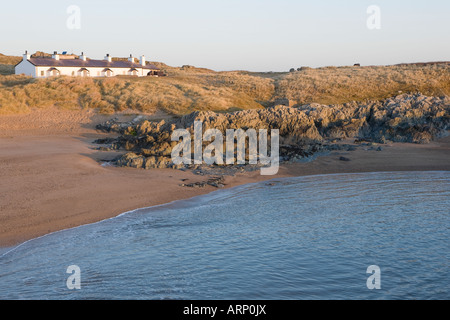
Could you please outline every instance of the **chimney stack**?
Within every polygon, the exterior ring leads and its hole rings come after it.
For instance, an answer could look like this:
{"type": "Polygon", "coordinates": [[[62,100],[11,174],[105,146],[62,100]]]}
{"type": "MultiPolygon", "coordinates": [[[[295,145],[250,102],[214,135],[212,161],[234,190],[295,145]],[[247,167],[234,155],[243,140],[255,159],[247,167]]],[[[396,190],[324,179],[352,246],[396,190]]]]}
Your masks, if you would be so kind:
{"type": "Polygon", "coordinates": [[[146,64],[145,56],[143,54],[140,58],[140,62],[141,66],[145,66],[146,64]]]}
{"type": "Polygon", "coordinates": [[[82,52],[80,57],[79,57],[82,61],[86,61],[87,59],[87,58],[84,54],[84,52],[82,52]]]}
{"type": "Polygon", "coordinates": [[[24,55],[23,56],[23,61],[26,61],[30,59],[30,54],[29,56],[28,51],[25,51],[24,55]]]}
{"type": "Polygon", "coordinates": [[[106,54],[105,59],[106,60],[109,62],[112,62],[112,59],[110,55],[108,54],[106,54]]]}
{"type": "Polygon", "coordinates": [[[52,58],[56,60],[59,60],[59,54],[57,54],[57,51],[54,51],[52,58]]]}

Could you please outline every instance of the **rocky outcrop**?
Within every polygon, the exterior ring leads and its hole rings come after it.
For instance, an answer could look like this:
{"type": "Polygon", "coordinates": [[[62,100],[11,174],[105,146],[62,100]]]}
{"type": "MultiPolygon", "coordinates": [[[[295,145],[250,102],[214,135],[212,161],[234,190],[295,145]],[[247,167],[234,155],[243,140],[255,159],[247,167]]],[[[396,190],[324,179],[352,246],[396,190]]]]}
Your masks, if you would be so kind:
{"type": "Polygon", "coordinates": [[[172,132],[176,129],[185,128],[193,135],[195,121],[202,121],[204,131],[211,128],[219,129],[223,134],[229,129],[279,129],[280,139],[280,155],[282,161],[309,157],[315,153],[335,148],[331,141],[353,137],[359,141],[364,141],[384,144],[388,141],[418,143],[427,143],[446,134],[450,123],[450,97],[429,97],[418,94],[414,95],[402,95],[381,101],[355,102],[339,105],[329,105],[311,104],[294,107],[277,105],[266,109],[248,110],[222,114],[206,111],[197,111],[175,120],[155,122],[147,121],[122,123],[112,120],[98,126],[99,130],[119,133],[120,137],[111,143],[111,149],[129,151],[115,162],[119,166],[126,166],[138,168],[182,168],[184,165],[174,166],[170,159],[172,149],[178,142],[171,142],[172,132]]]}
{"type": "Polygon", "coordinates": [[[202,188],[207,186],[208,185],[218,188],[223,188],[225,185],[225,180],[223,176],[219,176],[217,177],[212,177],[205,181],[190,183],[186,184],[184,183],[179,186],[181,186],[195,188],[202,188]]]}

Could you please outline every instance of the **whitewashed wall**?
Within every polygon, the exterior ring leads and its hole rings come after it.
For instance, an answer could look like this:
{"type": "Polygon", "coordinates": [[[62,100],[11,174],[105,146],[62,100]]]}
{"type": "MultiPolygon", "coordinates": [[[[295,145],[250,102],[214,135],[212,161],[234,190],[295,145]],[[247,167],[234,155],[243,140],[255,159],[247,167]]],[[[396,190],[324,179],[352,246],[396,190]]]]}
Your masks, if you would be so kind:
{"type": "Polygon", "coordinates": [[[16,75],[23,74],[29,76],[37,77],[36,76],[36,70],[35,66],[28,61],[26,61],[22,60],[15,68],[15,73],[16,75]]]}
{"type": "MultiPolygon", "coordinates": [[[[39,78],[43,78],[51,76],[48,71],[53,67],[45,66],[35,66],[28,61],[23,61],[18,65],[16,66],[15,73],[18,74],[23,74],[39,78]]],[[[81,76],[79,71],[82,67],[56,67],[57,70],[59,70],[59,75],[72,76],[76,77],[81,76]]],[[[89,72],[89,77],[104,77],[107,75],[102,71],[106,68],[101,67],[99,68],[86,68],[89,72]]],[[[130,68],[108,68],[113,72],[112,76],[123,75],[129,75],[130,68]]],[[[146,76],[150,70],[140,68],[136,68],[138,72],[137,76],[146,76]]]]}

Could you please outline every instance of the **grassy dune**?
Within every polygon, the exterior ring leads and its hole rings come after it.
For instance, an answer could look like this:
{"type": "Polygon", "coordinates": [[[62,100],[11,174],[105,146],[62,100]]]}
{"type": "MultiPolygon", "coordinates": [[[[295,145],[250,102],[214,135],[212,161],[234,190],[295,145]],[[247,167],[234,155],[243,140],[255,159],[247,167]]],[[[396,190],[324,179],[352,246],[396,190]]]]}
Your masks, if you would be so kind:
{"type": "Polygon", "coordinates": [[[238,75],[231,73],[226,74],[204,75],[190,74],[159,78],[146,78],[118,77],[105,79],[79,78],[62,77],[45,79],[33,79],[29,77],[14,75],[0,76],[0,113],[20,113],[29,112],[33,107],[40,108],[55,105],[59,107],[68,109],[85,108],[98,108],[101,113],[112,113],[117,111],[132,110],[149,113],[159,109],[175,115],[181,115],[197,110],[212,110],[218,112],[224,112],[245,109],[261,108],[262,104],[257,101],[268,101],[273,94],[274,86],[270,80],[257,77],[238,75]]]}
{"type": "Polygon", "coordinates": [[[127,110],[148,113],[160,109],[174,115],[182,115],[197,110],[210,110],[218,112],[226,112],[247,109],[263,108],[273,103],[274,99],[283,98],[289,99],[296,104],[302,104],[314,102],[326,104],[343,103],[355,100],[381,99],[402,93],[420,92],[427,95],[450,95],[450,64],[367,67],[330,67],[304,70],[288,73],[254,73],[241,71],[231,72],[216,72],[211,70],[186,66],[179,68],[171,67],[161,63],[155,63],[167,73],[169,77],[151,78],[153,77],[139,78],[122,76],[100,79],[63,77],[43,79],[37,79],[12,74],[14,70],[13,65],[22,58],[0,55],[0,114],[23,113],[29,112],[34,108],[43,108],[55,105],[65,109],[95,108],[104,113],[110,113],[127,110]]]}
{"type": "Polygon", "coordinates": [[[18,63],[22,59],[21,57],[11,56],[7,56],[0,53],[0,75],[6,75],[13,74],[14,72],[14,65],[18,63]]]}
{"type": "Polygon", "coordinates": [[[276,97],[290,99],[300,104],[315,102],[325,104],[345,103],[353,100],[360,101],[367,99],[380,100],[396,95],[401,92],[406,93],[420,92],[426,95],[450,95],[450,64],[422,65],[412,65],[394,66],[344,67],[330,67],[293,72],[284,76],[277,82],[276,91],[276,97]]]}

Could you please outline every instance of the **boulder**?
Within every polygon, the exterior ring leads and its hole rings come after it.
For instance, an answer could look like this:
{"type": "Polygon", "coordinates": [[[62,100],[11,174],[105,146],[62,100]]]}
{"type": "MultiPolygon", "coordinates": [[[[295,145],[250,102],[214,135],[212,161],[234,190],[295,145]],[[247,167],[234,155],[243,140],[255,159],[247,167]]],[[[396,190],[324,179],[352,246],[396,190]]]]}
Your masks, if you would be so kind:
{"type": "Polygon", "coordinates": [[[145,157],[131,152],[123,155],[116,161],[117,166],[121,166],[124,167],[124,166],[136,168],[143,168],[145,159],[145,157]]]}

